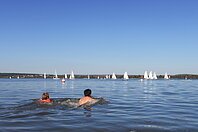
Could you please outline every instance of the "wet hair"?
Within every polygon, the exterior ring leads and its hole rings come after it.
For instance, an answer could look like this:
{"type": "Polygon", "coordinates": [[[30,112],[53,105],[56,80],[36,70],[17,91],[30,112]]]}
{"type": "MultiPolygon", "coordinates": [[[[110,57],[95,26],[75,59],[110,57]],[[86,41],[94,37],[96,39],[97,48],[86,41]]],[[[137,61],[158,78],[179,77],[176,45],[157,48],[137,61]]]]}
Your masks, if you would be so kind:
{"type": "Polygon", "coordinates": [[[49,93],[48,92],[45,93],[48,100],[49,97],[49,93]]]}
{"type": "Polygon", "coordinates": [[[42,96],[42,100],[50,99],[49,98],[49,93],[45,92],[47,93],[43,93],[42,96]]]}
{"type": "Polygon", "coordinates": [[[84,96],[91,96],[91,90],[90,89],[86,89],[85,91],[84,89],[84,96]]]}

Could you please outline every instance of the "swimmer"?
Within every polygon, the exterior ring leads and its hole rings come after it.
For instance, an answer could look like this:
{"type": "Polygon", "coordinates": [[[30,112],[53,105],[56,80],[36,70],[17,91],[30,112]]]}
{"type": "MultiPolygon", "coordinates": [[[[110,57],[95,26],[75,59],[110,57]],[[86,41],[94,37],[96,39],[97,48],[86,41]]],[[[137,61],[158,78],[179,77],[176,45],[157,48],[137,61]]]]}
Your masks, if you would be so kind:
{"type": "Polygon", "coordinates": [[[49,93],[45,92],[47,93],[43,93],[42,96],[42,97],[39,101],[39,102],[44,103],[51,103],[52,101],[49,97],[49,93]]]}
{"type": "Polygon", "coordinates": [[[86,89],[85,91],[84,89],[84,97],[82,97],[79,101],[79,106],[81,106],[88,103],[93,103],[97,101],[93,98],[92,98],[91,94],[91,90],[90,89],[86,89]]]}

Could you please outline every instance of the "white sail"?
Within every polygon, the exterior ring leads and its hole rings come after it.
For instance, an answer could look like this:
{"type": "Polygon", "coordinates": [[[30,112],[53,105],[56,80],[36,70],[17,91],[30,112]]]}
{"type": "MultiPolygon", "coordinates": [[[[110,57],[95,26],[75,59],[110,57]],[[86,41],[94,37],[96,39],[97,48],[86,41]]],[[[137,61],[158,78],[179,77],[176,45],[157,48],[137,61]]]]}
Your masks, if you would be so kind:
{"type": "Polygon", "coordinates": [[[58,76],[56,72],[55,73],[55,78],[58,78],[58,76]]]}
{"type": "Polygon", "coordinates": [[[73,72],[72,70],[70,77],[70,79],[74,79],[75,77],[73,72]]]}
{"type": "Polygon", "coordinates": [[[65,74],[65,79],[67,79],[67,74],[65,74]]]}
{"type": "Polygon", "coordinates": [[[109,77],[107,74],[105,78],[108,79],[109,77]]]}
{"type": "Polygon", "coordinates": [[[12,79],[11,75],[9,78],[12,79]]]}
{"type": "Polygon", "coordinates": [[[90,76],[88,75],[87,79],[90,79],[90,76]]]}
{"type": "Polygon", "coordinates": [[[117,79],[115,73],[112,74],[112,79],[117,79]]]}
{"type": "Polygon", "coordinates": [[[167,72],[166,72],[164,76],[164,79],[169,79],[167,72]]]}
{"type": "Polygon", "coordinates": [[[99,79],[100,79],[99,75],[98,78],[99,79]]]}
{"type": "Polygon", "coordinates": [[[46,78],[46,74],[45,72],[43,77],[44,77],[45,80],[46,78]]]}
{"type": "Polygon", "coordinates": [[[55,77],[52,78],[54,79],[59,79],[57,73],[55,69],[55,77]]]}
{"type": "Polygon", "coordinates": [[[130,79],[129,78],[127,72],[125,72],[124,75],[123,79],[124,78],[126,80],[130,79]]]}
{"type": "Polygon", "coordinates": [[[149,79],[153,79],[152,71],[150,71],[149,75],[149,79]]]}
{"type": "Polygon", "coordinates": [[[147,71],[145,71],[144,75],[144,79],[149,79],[147,71]]]}
{"type": "Polygon", "coordinates": [[[17,79],[21,78],[19,77],[18,75],[17,79]]]}
{"type": "Polygon", "coordinates": [[[157,76],[155,72],[153,74],[153,79],[157,79],[157,76]]]}

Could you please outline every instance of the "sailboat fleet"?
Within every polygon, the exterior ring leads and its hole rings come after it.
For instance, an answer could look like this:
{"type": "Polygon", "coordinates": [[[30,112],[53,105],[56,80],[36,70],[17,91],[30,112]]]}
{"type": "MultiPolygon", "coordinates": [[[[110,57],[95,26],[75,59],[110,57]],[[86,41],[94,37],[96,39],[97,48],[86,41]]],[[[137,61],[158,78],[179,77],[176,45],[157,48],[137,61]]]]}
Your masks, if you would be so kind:
{"type": "Polygon", "coordinates": [[[156,73],[151,71],[149,72],[149,76],[146,70],[144,73],[144,79],[146,80],[150,79],[151,80],[156,79],[154,80],[158,79],[156,73]]]}
{"type": "MultiPolygon", "coordinates": [[[[158,79],[157,74],[156,76],[156,72],[154,72],[150,71],[149,74],[146,70],[144,73],[143,79],[141,79],[141,81],[146,80],[154,80],[158,79]]],[[[63,84],[66,80],[66,79],[75,79],[75,76],[73,71],[70,72],[72,73],[68,76],[70,77],[68,78],[67,74],[64,74],[62,80],[61,78],[61,82],[63,82],[63,84]]],[[[113,79],[113,80],[117,79],[116,75],[113,71],[112,75],[106,75],[104,79],[113,79]]],[[[123,76],[123,80],[128,80],[129,78],[128,74],[126,71],[123,76]]],[[[167,71],[164,75],[164,79],[170,79],[170,76],[168,76],[167,71]]],[[[55,80],[59,79],[56,71],[55,69],[55,73],[53,79],[55,79],[55,80]]],[[[48,78],[47,77],[46,73],[44,73],[43,76],[44,79],[48,78]]],[[[90,79],[90,75],[87,75],[87,79],[90,79]]],[[[97,78],[98,79],[103,79],[98,76],[97,77],[97,78]]]]}
{"type": "MultiPolygon", "coordinates": [[[[152,73],[152,71],[149,72],[149,76],[147,71],[144,72],[144,73],[144,79],[146,80],[150,79],[151,80],[156,79],[154,80],[158,79],[158,78],[155,72],[152,73]]],[[[165,79],[170,79],[170,75],[169,77],[167,73],[165,73],[164,78],[165,79]]]]}
{"type": "MultiPolygon", "coordinates": [[[[56,79],[60,79],[58,76],[57,71],[56,73],[56,69],[55,72],[53,79],[58,80],[56,79]]],[[[75,78],[73,70],[70,75],[69,79],[74,79],[75,78]]],[[[47,78],[47,74],[45,72],[43,75],[44,80],[45,79],[47,78]]],[[[67,74],[64,74],[63,80],[64,79],[68,79],[67,74]]],[[[19,77],[20,76],[16,77],[19,78],[19,77]]]]}
{"type": "Polygon", "coordinates": [[[150,70],[149,75],[147,71],[145,71],[144,74],[144,79],[146,80],[151,79],[149,80],[156,79],[157,79],[157,76],[155,72],[154,73],[151,71],[150,70]]]}

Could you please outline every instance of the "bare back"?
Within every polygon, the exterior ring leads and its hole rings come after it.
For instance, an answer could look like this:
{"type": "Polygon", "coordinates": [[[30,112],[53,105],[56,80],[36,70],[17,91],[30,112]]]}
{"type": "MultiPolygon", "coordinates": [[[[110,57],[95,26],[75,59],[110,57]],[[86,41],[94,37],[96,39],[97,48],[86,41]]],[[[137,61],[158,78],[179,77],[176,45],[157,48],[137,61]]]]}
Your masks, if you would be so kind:
{"type": "Polygon", "coordinates": [[[92,98],[88,96],[84,96],[86,97],[82,97],[79,101],[79,105],[82,105],[87,103],[90,102],[94,101],[95,99],[92,98]]]}

